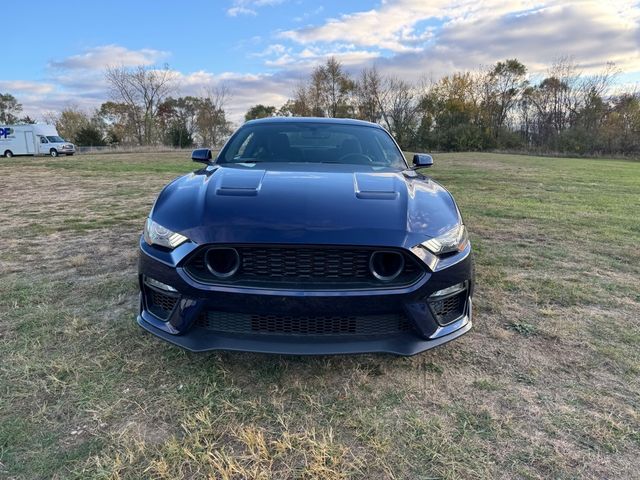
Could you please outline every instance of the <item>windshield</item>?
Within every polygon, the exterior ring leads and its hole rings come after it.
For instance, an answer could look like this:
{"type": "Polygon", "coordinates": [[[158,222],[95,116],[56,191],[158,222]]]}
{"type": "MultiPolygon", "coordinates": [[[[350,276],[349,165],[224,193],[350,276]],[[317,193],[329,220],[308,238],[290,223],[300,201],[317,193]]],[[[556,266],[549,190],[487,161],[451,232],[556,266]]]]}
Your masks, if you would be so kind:
{"type": "Polygon", "coordinates": [[[330,163],[355,164],[406,169],[406,164],[402,154],[387,132],[381,129],[362,125],[293,122],[249,125],[240,128],[221,153],[217,163],[295,162],[300,163],[330,163]]]}
{"type": "Polygon", "coordinates": [[[46,138],[50,141],[48,142],[57,143],[61,143],[65,141],[66,140],[62,139],[60,136],[47,136],[46,138]]]}

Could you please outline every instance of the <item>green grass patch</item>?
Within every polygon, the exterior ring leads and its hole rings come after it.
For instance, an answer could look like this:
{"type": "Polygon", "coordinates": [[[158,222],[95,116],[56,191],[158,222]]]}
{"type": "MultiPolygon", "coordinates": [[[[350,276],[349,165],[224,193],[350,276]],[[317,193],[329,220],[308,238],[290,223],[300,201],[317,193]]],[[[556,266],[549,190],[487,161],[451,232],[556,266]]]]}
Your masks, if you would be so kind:
{"type": "Polygon", "coordinates": [[[136,243],[144,220],[160,188],[176,176],[198,168],[185,153],[85,155],[63,158],[12,158],[0,162],[5,189],[0,235],[6,247],[0,254],[0,478],[266,478],[345,479],[466,478],[634,478],[640,446],[639,323],[640,315],[640,229],[636,213],[640,210],[640,162],[467,153],[435,155],[435,166],[426,172],[454,193],[471,235],[477,270],[474,329],[464,338],[410,359],[378,355],[308,358],[229,353],[191,354],[156,339],[137,328],[136,243]]]}

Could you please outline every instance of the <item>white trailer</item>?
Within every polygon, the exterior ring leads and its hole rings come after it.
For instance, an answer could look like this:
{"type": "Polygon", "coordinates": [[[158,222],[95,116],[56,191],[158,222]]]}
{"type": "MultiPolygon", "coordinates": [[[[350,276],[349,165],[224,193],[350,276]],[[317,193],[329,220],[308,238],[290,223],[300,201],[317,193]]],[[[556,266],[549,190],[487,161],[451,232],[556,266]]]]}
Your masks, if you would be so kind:
{"type": "Polygon", "coordinates": [[[16,155],[49,155],[55,157],[62,154],[67,155],[73,155],[76,150],[73,144],[62,139],[58,134],[55,127],[50,125],[0,125],[0,156],[9,157],[16,155]]]}

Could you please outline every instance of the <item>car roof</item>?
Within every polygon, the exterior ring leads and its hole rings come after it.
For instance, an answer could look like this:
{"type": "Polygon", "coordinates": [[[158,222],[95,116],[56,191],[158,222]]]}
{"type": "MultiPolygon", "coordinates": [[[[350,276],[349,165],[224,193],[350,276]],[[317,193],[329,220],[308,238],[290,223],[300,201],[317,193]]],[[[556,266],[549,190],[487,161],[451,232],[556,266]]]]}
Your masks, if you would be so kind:
{"type": "Polygon", "coordinates": [[[373,127],[383,129],[380,125],[371,122],[348,118],[338,118],[316,117],[268,117],[249,121],[243,124],[245,125],[268,124],[291,123],[317,123],[330,124],[353,125],[373,127]]]}

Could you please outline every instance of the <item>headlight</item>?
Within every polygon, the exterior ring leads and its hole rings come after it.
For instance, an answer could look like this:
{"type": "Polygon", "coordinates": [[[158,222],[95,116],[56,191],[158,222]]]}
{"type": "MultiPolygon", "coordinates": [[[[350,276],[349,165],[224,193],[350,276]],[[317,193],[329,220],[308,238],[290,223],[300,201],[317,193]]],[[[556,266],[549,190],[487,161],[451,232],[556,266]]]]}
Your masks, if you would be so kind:
{"type": "Polygon", "coordinates": [[[145,224],[144,233],[144,240],[150,245],[159,245],[164,247],[173,249],[188,240],[188,238],[178,233],[176,233],[160,225],[149,218],[148,218],[145,224]]]}
{"type": "Polygon", "coordinates": [[[459,225],[439,236],[421,243],[422,246],[431,252],[436,255],[441,255],[454,252],[462,252],[466,247],[468,243],[468,238],[465,226],[462,224],[459,225]]]}

